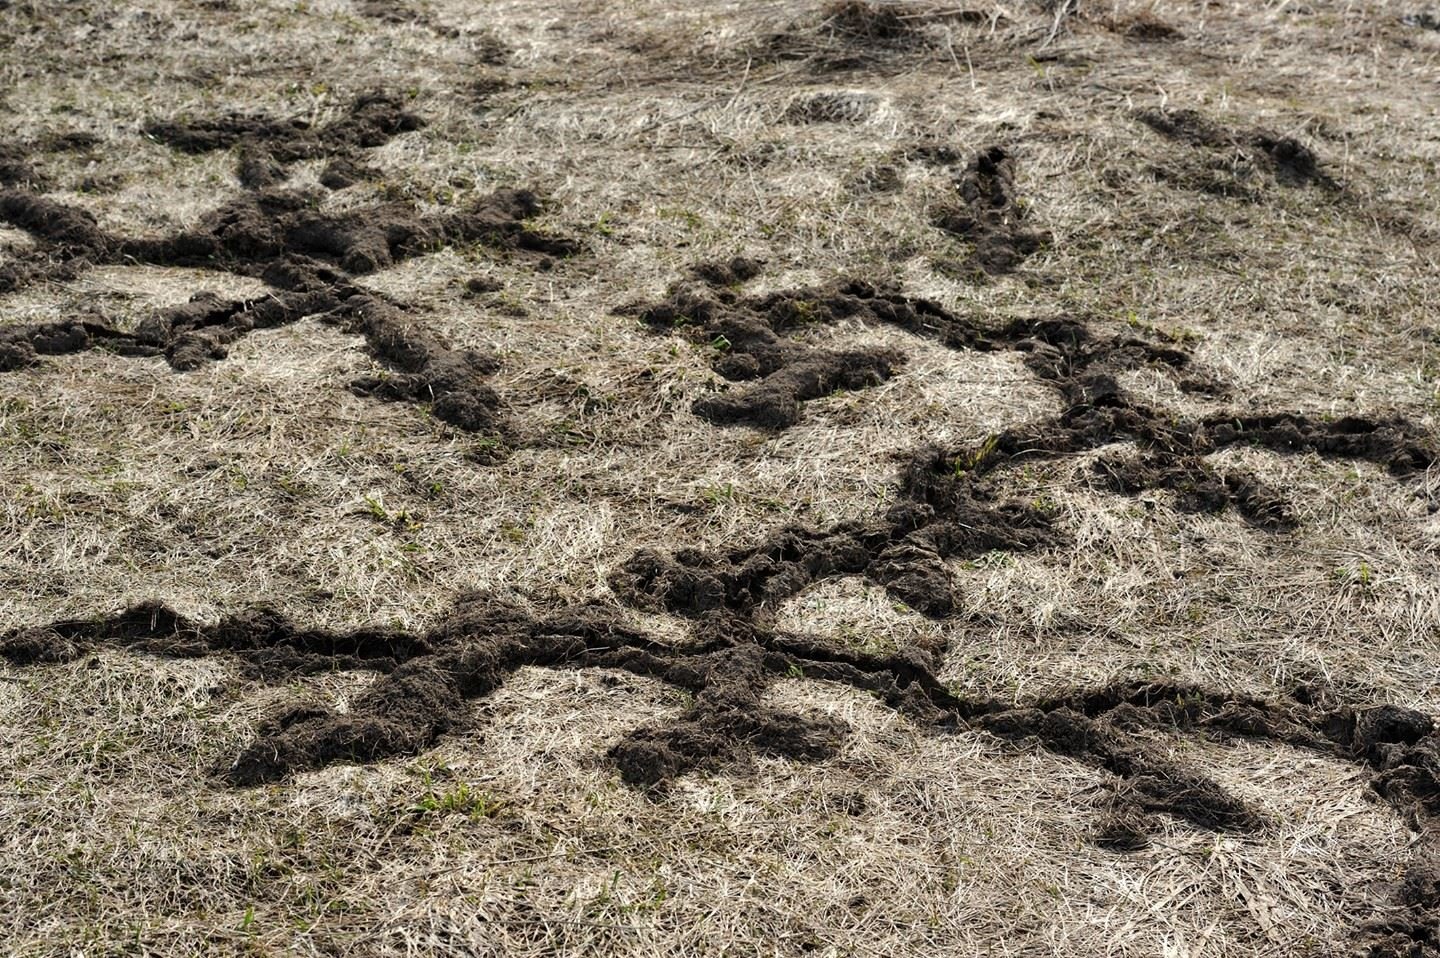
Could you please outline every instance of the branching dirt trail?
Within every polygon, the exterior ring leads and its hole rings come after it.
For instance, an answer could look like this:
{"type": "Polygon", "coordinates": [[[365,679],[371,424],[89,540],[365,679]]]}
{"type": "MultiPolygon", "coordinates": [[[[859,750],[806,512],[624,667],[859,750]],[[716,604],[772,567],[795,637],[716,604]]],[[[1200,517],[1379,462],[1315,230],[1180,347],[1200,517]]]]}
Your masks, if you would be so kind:
{"type": "Polygon", "coordinates": [[[84,4],[0,3],[0,447],[4,449],[0,624],[1,881],[10,953],[618,954],[1440,955],[1439,523],[1433,119],[1440,39],[1432,17],[1375,3],[1282,4],[794,2],[696,7],[594,3],[155,3],[117,10],[84,4]]]}

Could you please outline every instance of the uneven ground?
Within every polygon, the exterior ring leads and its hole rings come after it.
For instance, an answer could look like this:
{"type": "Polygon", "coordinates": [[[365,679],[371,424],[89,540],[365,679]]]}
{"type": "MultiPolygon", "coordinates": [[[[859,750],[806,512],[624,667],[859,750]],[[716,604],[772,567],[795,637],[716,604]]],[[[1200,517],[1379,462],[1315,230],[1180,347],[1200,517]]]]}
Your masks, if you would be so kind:
{"type": "Polygon", "coordinates": [[[9,954],[1440,955],[1440,569],[1437,477],[1440,9],[1374,0],[1029,3],[619,2],[0,2],[0,902],[0,940],[9,954]]]}

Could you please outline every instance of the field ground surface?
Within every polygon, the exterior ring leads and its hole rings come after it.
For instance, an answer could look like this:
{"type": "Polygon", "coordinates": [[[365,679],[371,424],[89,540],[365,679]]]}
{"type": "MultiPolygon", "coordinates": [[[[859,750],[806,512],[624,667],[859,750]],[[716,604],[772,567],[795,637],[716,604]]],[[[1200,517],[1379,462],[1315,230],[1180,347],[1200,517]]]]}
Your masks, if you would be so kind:
{"type": "Polygon", "coordinates": [[[679,3],[675,0],[132,0],[0,0],[0,946],[11,955],[1440,956],[1440,423],[1440,169],[1440,8],[1396,0],[956,0],[679,3]]]}

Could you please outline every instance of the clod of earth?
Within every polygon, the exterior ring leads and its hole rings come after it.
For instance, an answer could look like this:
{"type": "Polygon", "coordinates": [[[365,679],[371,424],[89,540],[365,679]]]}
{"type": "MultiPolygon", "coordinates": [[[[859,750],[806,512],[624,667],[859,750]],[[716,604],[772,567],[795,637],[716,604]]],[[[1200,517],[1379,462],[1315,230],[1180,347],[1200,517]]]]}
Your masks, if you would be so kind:
{"type": "Polygon", "coordinates": [[[761,60],[804,61],[817,73],[878,67],[889,60],[913,56],[933,45],[924,28],[927,23],[948,19],[947,14],[917,5],[861,0],[834,0],[809,17],[795,22],[783,29],[763,37],[756,48],[746,51],[747,57],[761,60]]]}
{"type": "Polygon", "coordinates": [[[644,548],[625,561],[610,578],[613,589],[631,602],[694,617],[719,610],[754,615],[822,579],[862,574],[923,614],[941,618],[961,611],[964,602],[952,582],[944,561],[947,557],[972,558],[991,551],[1024,551],[1059,542],[1047,516],[1031,507],[1015,502],[996,501],[994,490],[976,483],[962,495],[936,506],[913,501],[903,502],[874,519],[841,522],[826,530],[790,525],[767,537],[756,546],[719,555],[684,549],[668,554],[644,548]]]}
{"type": "Polygon", "coordinates": [[[956,185],[960,203],[940,207],[932,216],[936,226],[971,243],[974,249],[960,265],[962,271],[973,274],[997,275],[1011,272],[1050,241],[1048,234],[1022,226],[1025,216],[1015,193],[1015,159],[1005,147],[993,146],[978,153],[963,170],[956,185]]]}
{"type": "Polygon", "coordinates": [[[1374,791],[1417,824],[1440,814],[1440,735],[1429,715],[1398,707],[1316,703],[1309,695],[1283,702],[1169,683],[1114,684],[1023,703],[956,696],[934,677],[927,654],[913,650],[883,657],[846,650],[816,636],[773,631],[751,618],[719,610],[699,617],[692,641],[670,645],[625,625],[613,610],[588,604],[539,617],[495,596],[467,596],[434,628],[422,634],[378,627],[339,632],[301,628],[271,610],[256,609],[204,626],[154,602],[107,618],[62,621],[0,635],[0,655],[18,666],[66,662],[103,646],[180,657],[228,654],[253,678],[269,681],[331,669],[364,669],[382,674],[345,714],[318,707],[287,707],[262,724],[258,735],[222,773],[234,785],[252,785],[340,762],[367,762],[419,752],[468,722],[466,701],[486,697],[521,667],[620,669],[657,679],[693,693],[692,705],[674,720],[633,731],[609,751],[626,781],[656,790],[693,769],[741,769],[755,753],[811,761],[833,756],[846,731],[838,719],[798,717],[763,705],[765,689],[781,677],[798,675],[862,689],[924,726],[943,732],[983,731],[996,738],[1078,760],[1105,770],[1124,783],[1118,808],[1171,815],[1206,829],[1243,830],[1259,827],[1264,817],[1196,770],[1186,769],[1150,743],[1154,732],[1204,734],[1284,743],[1355,762],[1371,771],[1374,791]]]}
{"type": "MultiPolygon", "coordinates": [[[[726,289],[702,290],[681,283],[660,303],[625,308],[655,330],[676,332],[716,351],[714,370],[731,382],[748,383],[698,401],[696,415],[718,424],[740,423],[782,429],[799,421],[803,402],[831,394],[838,389],[862,389],[886,381],[904,364],[904,357],[890,349],[831,351],[796,342],[792,337],[802,331],[846,321],[894,326],[954,348],[982,351],[1015,350],[1027,353],[1027,364],[1072,402],[1079,402],[1104,374],[1148,364],[1168,367],[1183,373],[1182,385],[1205,392],[1215,385],[1191,371],[1188,355],[1132,337],[1095,339],[1084,325],[1073,320],[1019,321],[998,329],[953,314],[938,304],[858,280],[842,280],[824,286],[746,298],[726,289]]],[[[714,266],[696,267],[713,277],[714,266]]]]}
{"type": "Polygon", "coordinates": [[[1184,511],[1219,512],[1232,505],[1255,526],[1276,529],[1290,528],[1296,523],[1283,496],[1244,472],[1218,473],[1203,461],[1210,453],[1232,446],[1263,448],[1280,454],[1314,453],[1331,458],[1374,462],[1400,477],[1417,474],[1432,466],[1440,452],[1433,434],[1400,418],[1347,417],[1329,422],[1294,413],[1252,415],[1225,414],[1180,421],[1135,403],[1116,393],[1097,403],[1072,406],[1054,420],[1009,429],[988,438],[981,445],[936,452],[926,468],[911,470],[911,493],[925,501],[953,496],[952,487],[1017,460],[1032,461],[1071,456],[1125,440],[1140,444],[1141,454],[1128,458],[1108,456],[1096,463],[1096,475],[1114,491],[1132,495],[1147,489],[1164,488],[1177,493],[1176,505],[1184,511]]]}
{"type": "Polygon", "coordinates": [[[700,263],[692,266],[690,271],[693,276],[712,286],[723,288],[738,286],[760,275],[764,265],[762,261],[740,256],[736,256],[727,261],[700,263]]]}
{"type": "MultiPolygon", "coordinates": [[[[412,3],[389,0],[361,0],[357,4],[357,11],[362,16],[390,25],[413,25],[426,28],[439,36],[454,39],[462,35],[457,27],[442,25],[424,11],[416,9],[412,3]]],[[[488,38],[489,44],[482,62],[493,63],[502,62],[508,54],[509,50],[492,38],[488,38]]]]}
{"type": "Polygon", "coordinates": [[[1143,10],[1132,15],[1111,18],[1106,25],[1111,31],[1132,39],[1151,42],[1175,40],[1182,36],[1181,31],[1149,10],[1143,10]]]}
{"type": "Polygon", "coordinates": [[[200,120],[154,120],[147,125],[144,132],[180,152],[196,154],[238,147],[240,152],[239,177],[243,185],[257,189],[275,185],[283,179],[290,164],[307,159],[328,159],[333,163],[353,163],[360,150],[381,146],[397,135],[421,129],[425,121],[405,109],[403,98],[374,92],[356,99],[340,119],[317,129],[301,119],[279,120],[262,116],[232,115],[200,120]]]}
{"type": "MultiPolygon", "coordinates": [[[[1028,369],[1058,393],[1065,409],[1052,420],[1009,428],[974,447],[920,453],[909,475],[909,493],[918,501],[942,510],[959,501],[952,490],[935,499],[936,482],[969,482],[1012,460],[1074,456],[1120,442],[1140,444],[1138,456],[1106,456],[1096,464],[1096,476],[1114,491],[1132,495],[1156,487],[1172,491],[1183,511],[1220,512],[1232,506],[1253,525],[1283,530],[1296,524],[1284,497],[1242,470],[1218,471],[1203,460],[1220,449],[1237,445],[1259,447],[1282,453],[1312,452],[1328,457],[1376,462],[1402,478],[1424,470],[1437,460],[1437,440],[1430,432],[1399,417],[1350,416],[1328,421],[1297,413],[1226,412],[1190,422],[1136,402],[1119,386],[1118,373],[1146,366],[1170,372],[1183,390],[1224,397],[1228,387],[1196,367],[1187,351],[1128,335],[1098,336],[1078,319],[1018,319],[997,327],[955,315],[938,304],[858,281],[839,281],[825,286],[746,298],[730,290],[679,284],[657,305],[627,307],[656,331],[676,332],[715,352],[714,368],[724,379],[743,384],[696,401],[695,414],[718,425],[743,424],[781,430],[799,421],[803,402],[844,389],[860,389],[885,381],[904,365],[905,357],[894,350],[831,350],[804,345],[791,338],[800,330],[847,321],[895,326],[953,349],[1021,352],[1028,369]]],[[[722,271],[709,264],[694,269],[698,276],[717,277],[722,271]]]]}
{"type": "Polygon", "coordinates": [[[52,134],[27,142],[0,142],[0,187],[17,187],[33,189],[44,189],[50,184],[49,178],[35,168],[31,161],[37,154],[88,151],[99,145],[99,138],[83,131],[73,131],[66,133],[52,134]]]}

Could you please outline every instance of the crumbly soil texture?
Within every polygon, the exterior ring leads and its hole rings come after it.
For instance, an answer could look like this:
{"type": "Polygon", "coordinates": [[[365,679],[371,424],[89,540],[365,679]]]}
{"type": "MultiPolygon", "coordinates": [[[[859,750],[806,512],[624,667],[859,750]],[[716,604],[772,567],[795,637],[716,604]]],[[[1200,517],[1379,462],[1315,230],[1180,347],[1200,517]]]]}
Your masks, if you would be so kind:
{"type": "Polygon", "coordinates": [[[43,4],[0,0],[0,773],[0,936],[16,954],[1046,954],[1343,955],[1440,958],[1440,563],[1440,321],[1433,182],[1440,42],[1434,15],[1367,0],[1296,5],[858,0],[733,5],[423,2],[43,4]]]}
{"type": "Polygon", "coordinates": [[[36,250],[15,264],[0,264],[0,290],[22,289],[34,283],[75,276],[97,264],[130,263],[223,270],[259,278],[276,291],[251,301],[223,300],[207,291],[121,331],[101,319],[82,319],[0,328],[0,373],[37,365],[43,358],[100,348],[122,356],[163,357],[176,371],[190,371],[227,356],[229,346],[253,330],[275,328],[313,316],[363,337],[369,352],[395,374],[354,381],[354,392],[384,400],[428,403],[439,420],[494,441],[507,439],[502,401],[484,380],[499,367],[496,357],[450,346],[407,314],[403,306],[359,288],[351,281],[448,244],[477,244],[546,258],[578,254],[578,242],[529,229],[526,222],[541,212],[542,200],[529,190],[500,189],[453,212],[427,216],[407,202],[386,202],[330,214],[317,210],[319,197],[283,185],[288,166],[306,158],[327,161],[320,182],[328,189],[345,189],[369,171],[359,162],[363,152],[424,125],[394,97],[374,93],[358,98],[341,119],[315,130],[300,121],[241,115],[194,121],[154,121],[145,133],[181,153],[203,153],[234,148],[239,154],[237,179],[252,191],[203,214],[195,227],[167,236],[124,237],[102,229],[89,212],[50,199],[21,184],[0,190],[0,220],[32,235],[36,250]]]}

